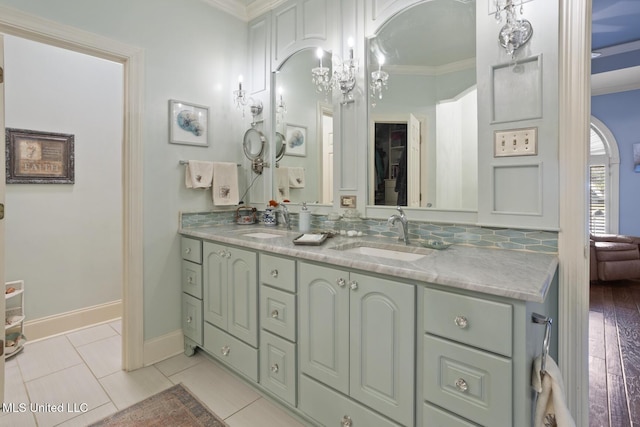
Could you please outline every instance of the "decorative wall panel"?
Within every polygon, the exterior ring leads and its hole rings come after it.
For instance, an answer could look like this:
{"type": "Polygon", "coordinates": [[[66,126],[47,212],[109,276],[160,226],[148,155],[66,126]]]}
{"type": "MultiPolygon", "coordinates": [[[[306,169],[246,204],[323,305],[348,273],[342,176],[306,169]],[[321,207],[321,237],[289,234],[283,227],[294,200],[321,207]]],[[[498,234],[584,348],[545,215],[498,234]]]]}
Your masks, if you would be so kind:
{"type": "Polygon", "coordinates": [[[536,56],[515,62],[497,65],[492,68],[493,113],[492,122],[495,123],[517,121],[541,118],[542,114],[542,56],[536,56]]]}
{"type": "Polygon", "coordinates": [[[542,185],[541,176],[542,164],[536,164],[511,165],[501,166],[493,166],[493,172],[494,204],[493,209],[494,213],[534,215],[542,215],[542,185]]]}

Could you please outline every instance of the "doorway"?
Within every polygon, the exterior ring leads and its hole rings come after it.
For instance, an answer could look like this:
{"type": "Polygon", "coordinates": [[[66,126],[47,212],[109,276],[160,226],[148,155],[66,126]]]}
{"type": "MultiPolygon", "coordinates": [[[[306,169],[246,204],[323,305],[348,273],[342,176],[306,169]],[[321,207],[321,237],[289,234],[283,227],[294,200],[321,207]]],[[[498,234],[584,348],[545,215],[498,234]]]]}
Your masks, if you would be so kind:
{"type": "Polygon", "coordinates": [[[122,368],[128,371],[140,368],[144,365],[143,354],[143,233],[142,220],[143,216],[142,171],[143,160],[142,151],[143,53],[140,49],[100,37],[94,34],[53,22],[41,20],[12,9],[0,7],[0,32],[30,40],[37,41],[120,63],[123,67],[124,91],[124,116],[122,155],[123,168],[122,173],[123,262],[122,283],[122,368]]]}

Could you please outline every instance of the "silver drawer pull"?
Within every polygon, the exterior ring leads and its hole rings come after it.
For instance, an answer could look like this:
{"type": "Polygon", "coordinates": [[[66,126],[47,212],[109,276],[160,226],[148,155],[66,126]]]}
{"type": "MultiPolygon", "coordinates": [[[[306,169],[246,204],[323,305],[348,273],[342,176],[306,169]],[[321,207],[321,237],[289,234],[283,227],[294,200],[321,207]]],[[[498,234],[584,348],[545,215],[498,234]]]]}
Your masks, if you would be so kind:
{"type": "Polygon", "coordinates": [[[466,393],[468,389],[468,385],[464,379],[460,378],[458,378],[455,383],[456,388],[460,391],[464,393],[465,391],[466,393]]]}
{"type": "Polygon", "coordinates": [[[273,278],[277,278],[279,273],[277,269],[273,269],[270,274],[273,278]]]}
{"type": "Polygon", "coordinates": [[[468,319],[464,316],[456,316],[454,322],[460,329],[464,329],[467,328],[468,324],[468,319]]]}
{"type": "Polygon", "coordinates": [[[346,284],[346,280],[342,278],[340,278],[336,280],[336,282],[340,287],[344,287],[346,284]]]}
{"type": "Polygon", "coordinates": [[[188,282],[189,284],[193,284],[194,282],[194,278],[191,276],[188,277],[188,282]]]}
{"type": "Polygon", "coordinates": [[[230,347],[226,345],[221,348],[221,352],[223,356],[228,356],[230,352],[230,347]]]}
{"type": "Polygon", "coordinates": [[[186,321],[188,324],[192,323],[192,319],[193,320],[191,316],[189,316],[186,321]]]}
{"type": "Polygon", "coordinates": [[[354,281],[350,281],[350,288],[355,291],[356,290],[358,289],[358,285],[357,281],[353,280],[354,281]]]}
{"type": "Polygon", "coordinates": [[[191,252],[191,248],[186,248],[185,251],[186,254],[190,254],[191,252]]]}
{"type": "Polygon", "coordinates": [[[348,415],[344,415],[341,421],[341,427],[350,427],[353,425],[352,420],[348,415]]]}
{"type": "Polygon", "coordinates": [[[279,313],[277,309],[274,309],[271,313],[271,317],[273,318],[277,318],[279,317],[279,313]]]}
{"type": "Polygon", "coordinates": [[[277,373],[279,371],[279,367],[277,363],[271,366],[271,370],[273,373],[277,373]]]}

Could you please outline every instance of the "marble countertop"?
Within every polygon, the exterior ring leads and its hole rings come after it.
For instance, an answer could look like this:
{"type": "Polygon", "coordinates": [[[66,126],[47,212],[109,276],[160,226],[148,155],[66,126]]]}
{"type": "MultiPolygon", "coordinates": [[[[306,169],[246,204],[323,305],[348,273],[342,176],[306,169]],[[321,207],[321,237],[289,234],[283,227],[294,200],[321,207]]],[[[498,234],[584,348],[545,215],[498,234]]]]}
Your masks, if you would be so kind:
{"type": "Polygon", "coordinates": [[[180,228],[178,234],[296,258],[302,260],[315,261],[352,269],[415,281],[425,282],[526,301],[543,302],[557,269],[558,257],[550,254],[456,245],[443,250],[426,249],[415,241],[408,247],[392,238],[335,236],[327,239],[321,246],[295,245],[292,240],[302,233],[278,227],[231,225],[206,227],[180,228]],[[426,255],[415,261],[406,261],[344,251],[357,246],[367,246],[420,253],[426,255]]]}

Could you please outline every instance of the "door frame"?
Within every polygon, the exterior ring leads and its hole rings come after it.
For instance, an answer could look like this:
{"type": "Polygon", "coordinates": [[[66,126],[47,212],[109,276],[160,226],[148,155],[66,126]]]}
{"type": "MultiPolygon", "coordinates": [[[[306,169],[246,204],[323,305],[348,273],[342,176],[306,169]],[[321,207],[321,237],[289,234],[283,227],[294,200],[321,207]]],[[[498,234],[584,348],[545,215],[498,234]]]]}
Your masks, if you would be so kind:
{"type": "Polygon", "coordinates": [[[122,324],[122,368],[127,371],[135,370],[143,366],[144,331],[143,326],[144,313],[143,298],[143,158],[142,124],[143,102],[143,73],[144,55],[141,49],[82,30],[21,12],[13,9],[0,6],[0,32],[116,62],[123,65],[124,101],[123,144],[122,148],[123,200],[123,280],[122,299],[123,303],[122,324]]]}

